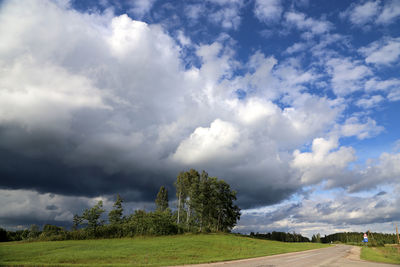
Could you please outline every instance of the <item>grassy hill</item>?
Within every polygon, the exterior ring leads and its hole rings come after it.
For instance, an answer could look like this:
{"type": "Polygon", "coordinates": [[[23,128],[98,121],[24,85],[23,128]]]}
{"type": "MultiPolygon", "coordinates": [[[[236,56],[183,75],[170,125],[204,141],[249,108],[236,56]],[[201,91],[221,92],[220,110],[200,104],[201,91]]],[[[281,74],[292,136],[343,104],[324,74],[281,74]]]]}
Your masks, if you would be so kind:
{"type": "Polygon", "coordinates": [[[23,266],[103,266],[157,266],[212,262],[257,257],[326,247],[328,245],[309,243],[287,243],[256,239],[230,234],[218,234],[196,235],[188,234],[184,235],[153,237],[143,237],[120,239],[111,239],[68,241],[36,242],[16,242],[0,243],[0,266],[10,266],[14,265],[23,266]]]}

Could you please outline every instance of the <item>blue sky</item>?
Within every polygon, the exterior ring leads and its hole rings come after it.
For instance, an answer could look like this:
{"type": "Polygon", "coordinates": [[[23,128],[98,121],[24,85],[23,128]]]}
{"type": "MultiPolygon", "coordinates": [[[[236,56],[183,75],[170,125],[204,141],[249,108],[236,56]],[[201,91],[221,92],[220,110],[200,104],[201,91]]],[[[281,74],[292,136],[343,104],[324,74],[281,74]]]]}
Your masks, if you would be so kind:
{"type": "Polygon", "coordinates": [[[238,193],[238,203],[244,211],[236,232],[295,231],[308,235],[341,231],[393,231],[393,223],[399,221],[400,131],[397,117],[400,112],[400,1],[382,1],[240,0],[174,1],[148,0],[124,1],[58,1],[37,0],[28,2],[0,1],[0,71],[0,200],[7,205],[0,208],[0,226],[13,229],[25,227],[31,223],[70,225],[73,216],[102,198],[109,209],[116,193],[120,193],[126,200],[130,210],[137,208],[152,208],[154,196],[161,185],[169,187],[172,207],[174,203],[173,181],[179,171],[194,168],[227,180],[238,193]]]}

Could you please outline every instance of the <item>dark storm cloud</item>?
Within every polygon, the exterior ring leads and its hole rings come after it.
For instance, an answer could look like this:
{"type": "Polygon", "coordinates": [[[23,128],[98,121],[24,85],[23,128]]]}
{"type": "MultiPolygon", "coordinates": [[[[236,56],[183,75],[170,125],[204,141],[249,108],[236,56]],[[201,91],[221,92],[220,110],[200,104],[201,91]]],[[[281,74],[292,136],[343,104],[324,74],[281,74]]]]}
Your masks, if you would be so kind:
{"type": "Polygon", "coordinates": [[[9,230],[14,230],[12,231],[18,230],[29,229],[31,225],[37,225],[41,227],[46,224],[56,225],[67,229],[71,229],[70,228],[72,224],[72,221],[64,221],[42,218],[38,218],[34,216],[32,215],[34,214],[27,214],[22,216],[4,217],[0,218],[0,224],[4,227],[9,230]]]}
{"type": "Polygon", "coordinates": [[[46,210],[50,210],[51,211],[52,210],[56,210],[60,208],[55,205],[47,205],[46,208],[46,210]]]}
{"type": "MultiPolygon", "coordinates": [[[[160,186],[164,185],[169,189],[171,201],[175,198],[175,190],[173,184],[180,169],[168,170],[131,169],[129,173],[124,172],[108,174],[100,167],[72,167],[65,164],[56,156],[52,157],[48,155],[34,158],[17,154],[17,153],[2,149],[0,152],[0,166],[1,188],[16,189],[33,189],[41,193],[52,193],[70,196],[80,196],[95,197],[103,195],[110,195],[121,194],[126,201],[146,201],[153,202],[160,186]]],[[[238,192],[238,204],[243,208],[273,204],[282,200],[294,193],[296,189],[285,188],[269,190],[262,185],[255,189],[247,188],[236,181],[242,179],[242,177],[233,176],[228,176],[221,171],[219,177],[231,183],[232,188],[238,192]]]]}
{"type": "Polygon", "coordinates": [[[152,201],[160,186],[164,184],[171,185],[174,179],[174,174],[162,173],[144,170],[135,172],[134,169],[130,174],[122,173],[116,173],[112,175],[105,173],[103,169],[99,167],[71,167],[64,164],[55,157],[52,159],[48,157],[40,157],[34,158],[18,155],[16,153],[5,150],[0,150],[0,167],[1,187],[12,189],[33,189],[44,194],[50,192],[65,195],[97,197],[95,196],[106,195],[119,193],[125,197],[127,201],[152,201]]]}

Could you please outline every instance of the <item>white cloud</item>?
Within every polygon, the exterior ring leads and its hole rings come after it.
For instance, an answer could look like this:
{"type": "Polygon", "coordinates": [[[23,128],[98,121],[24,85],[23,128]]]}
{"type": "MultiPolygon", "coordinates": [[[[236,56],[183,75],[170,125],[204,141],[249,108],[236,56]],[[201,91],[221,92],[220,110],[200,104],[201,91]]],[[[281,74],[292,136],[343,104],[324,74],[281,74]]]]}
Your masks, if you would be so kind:
{"type": "Polygon", "coordinates": [[[328,68],[328,72],[332,77],[332,85],[334,93],[339,96],[344,96],[356,91],[363,89],[363,81],[367,78],[372,75],[371,71],[367,66],[363,65],[358,61],[351,61],[351,59],[343,58],[333,58],[328,60],[326,64],[328,68]]]}
{"type": "Polygon", "coordinates": [[[314,139],[312,143],[312,152],[304,152],[302,153],[298,150],[294,151],[293,155],[294,159],[291,163],[291,167],[300,171],[302,184],[314,184],[326,179],[334,179],[338,176],[342,176],[343,171],[347,168],[348,164],[356,160],[354,148],[349,147],[340,147],[337,139],[333,137],[329,139],[319,138],[314,139]]]}
{"type": "Polygon", "coordinates": [[[184,31],[179,30],[178,33],[177,38],[179,42],[182,46],[190,46],[192,43],[189,37],[185,36],[186,35],[182,32],[184,31]]]}
{"type": "Polygon", "coordinates": [[[375,78],[368,80],[365,84],[365,88],[367,92],[380,91],[384,91],[387,95],[387,99],[390,101],[396,101],[400,100],[400,80],[396,79],[383,80],[383,81],[382,81],[375,78]]]}
{"type": "Polygon", "coordinates": [[[400,86],[400,80],[396,79],[385,80],[383,81],[378,80],[375,78],[368,80],[365,84],[366,91],[370,92],[377,91],[385,91],[389,90],[393,88],[399,88],[400,86]]]}
{"type": "Polygon", "coordinates": [[[205,17],[208,21],[216,25],[229,30],[231,29],[236,30],[240,27],[241,19],[240,11],[244,3],[243,0],[228,1],[222,0],[208,0],[207,2],[212,5],[207,5],[206,0],[201,4],[187,4],[184,8],[186,16],[191,19],[192,22],[199,22],[200,17],[205,17]]]}
{"type": "Polygon", "coordinates": [[[241,21],[240,11],[244,3],[243,0],[227,1],[229,0],[207,0],[214,4],[218,5],[218,8],[209,10],[207,16],[208,20],[217,25],[222,27],[226,29],[231,29],[235,30],[239,28],[241,21]]]}
{"type": "Polygon", "coordinates": [[[365,190],[376,188],[383,185],[396,186],[398,185],[398,178],[400,175],[400,153],[391,153],[383,152],[378,159],[370,159],[367,163],[365,168],[354,174],[356,178],[353,183],[347,185],[350,192],[359,192],[365,190]]]}
{"type": "MultiPolygon", "coordinates": [[[[358,139],[363,139],[372,137],[377,135],[383,131],[385,129],[381,126],[377,125],[376,121],[370,118],[367,118],[365,123],[360,122],[358,118],[356,117],[352,117],[348,119],[347,119],[343,125],[341,127],[341,132],[342,136],[348,137],[353,136],[357,136],[358,139]]],[[[358,101],[357,104],[361,104],[358,101]]],[[[378,101],[382,101],[380,100],[378,99],[378,101]]],[[[374,101],[373,99],[372,102],[374,101]]]]}
{"type": "Polygon", "coordinates": [[[269,22],[276,22],[280,20],[282,12],[283,12],[283,7],[281,1],[282,0],[256,0],[255,2],[254,13],[257,18],[261,21],[266,23],[269,22]]]}
{"type": "Polygon", "coordinates": [[[205,11],[205,6],[200,4],[193,4],[191,5],[186,5],[185,8],[185,15],[189,17],[189,18],[193,20],[197,20],[205,11]]]}
{"type": "Polygon", "coordinates": [[[226,161],[230,157],[235,155],[235,148],[240,144],[240,134],[238,129],[233,124],[217,119],[207,128],[199,127],[186,139],[181,142],[173,156],[174,159],[189,165],[207,161],[216,161],[222,158],[226,161]]]}
{"type": "Polygon", "coordinates": [[[395,88],[397,89],[391,91],[387,96],[387,98],[391,101],[396,101],[400,100],[400,92],[399,88],[395,88]]]}
{"type": "Polygon", "coordinates": [[[139,18],[141,18],[149,12],[153,6],[156,1],[157,0],[130,0],[128,3],[131,7],[132,8],[128,11],[133,14],[139,18]]]}
{"type": "Polygon", "coordinates": [[[353,24],[358,25],[363,25],[370,22],[376,17],[379,12],[379,7],[380,1],[368,1],[358,5],[353,5],[343,13],[342,12],[342,16],[344,16],[348,17],[353,24]]]}
{"type": "Polygon", "coordinates": [[[371,1],[365,1],[358,4],[353,4],[345,11],[339,15],[343,18],[348,18],[353,25],[360,27],[364,27],[364,29],[369,29],[369,25],[374,24],[380,24],[387,25],[392,23],[396,21],[400,16],[400,3],[396,0],[382,1],[376,0],[371,1]]]}
{"type": "Polygon", "coordinates": [[[291,11],[286,13],[285,12],[285,17],[286,21],[289,25],[293,25],[299,29],[300,30],[307,31],[308,35],[312,36],[314,35],[318,35],[329,32],[333,27],[331,23],[325,20],[318,20],[311,18],[307,18],[305,14],[300,12],[291,11]]]}
{"type": "Polygon", "coordinates": [[[309,46],[305,43],[296,43],[286,49],[286,53],[291,54],[303,51],[309,46]]]}
{"type": "Polygon", "coordinates": [[[255,98],[250,98],[245,104],[239,105],[238,114],[239,119],[245,124],[254,124],[259,123],[265,118],[273,116],[277,116],[281,111],[278,107],[271,102],[267,101],[263,101],[259,99],[255,98]]]}
{"type": "Polygon", "coordinates": [[[384,98],[380,95],[374,95],[368,98],[362,98],[356,101],[356,105],[362,108],[370,108],[378,106],[378,105],[384,101],[384,98]]]}
{"type": "Polygon", "coordinates": [[[365,56],[365,62],[380,65],[389,65],[397,62],[400,57],[400,38],[389,38],[391,39],[386,39],[378,41],[372,42],[369,46],[365,47],[359,49],[359,52],[365,56]]]}
{"type": "Polygon", "coordinates": [[[236,29],[240,26],[241,18],[239,14],[239,7],[237,6],[228,6],[230,7],[225,7],[209,15],[209,19],[214,23],[218,25],[220,25],[224,28],[229,29],[236,29]]]}
{"type": "Polygon", "coordinates": [[[110,109],[103,101],[105,94],[96,88],[90,80],[85,76],[68,73],[66,70],[51,64],[41,64],[30,58],[22,58],[12,65],[0,64],[3,75],[0,76],[0,124],[12,123],[16,123],[28,130],[44,128],[51,129],[60,133],[69,129],[70,125],[70,121],[74,112],[83,109],[110,109]]]}
{"type": "Polygon", "coordinates": [[[396,0],[391,0],[393,1],[384,1],[385,4],[382,11],[375,22],[383,24],[388,24],[392,23],[400,17],[400,2],[396,0]]]}

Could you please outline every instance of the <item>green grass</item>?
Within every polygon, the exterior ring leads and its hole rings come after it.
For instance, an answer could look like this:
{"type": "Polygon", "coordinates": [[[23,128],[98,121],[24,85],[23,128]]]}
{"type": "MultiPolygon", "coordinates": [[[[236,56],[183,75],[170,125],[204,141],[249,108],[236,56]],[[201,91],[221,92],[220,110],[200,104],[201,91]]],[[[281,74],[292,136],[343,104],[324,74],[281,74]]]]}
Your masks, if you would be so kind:
{"type": "Polygon", "coordinates": [[[400,264],[400,252],[397,247],[393,246],[386,246],[384,247],[363,247],[361,253],[361,259],[362,259],[370,261],[388,263],[400,264]]]}
{"type": "Polygon", "coordinates": [[[128,266],[157,266],[212,262],[247,258],[285,253],[326,247],[327,245],[308,243],[287,243],[256,239],[230,234],[209,234],[207,235],[185,235],[154,237],[140,237],[136,238],[69,241],[37,242],[24,243],[20,242],[0,243],[0,266],[10,266],[14,265],[23,266],[128,266]]]}

